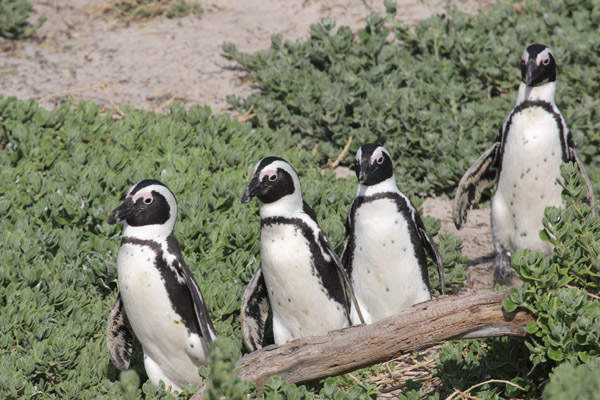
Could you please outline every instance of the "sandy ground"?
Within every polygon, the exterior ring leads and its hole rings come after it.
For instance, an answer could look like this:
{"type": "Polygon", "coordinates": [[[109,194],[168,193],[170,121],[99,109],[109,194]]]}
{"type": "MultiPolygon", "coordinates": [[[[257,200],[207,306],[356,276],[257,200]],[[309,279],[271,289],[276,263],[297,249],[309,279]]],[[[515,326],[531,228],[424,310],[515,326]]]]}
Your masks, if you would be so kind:
{"type": "MultiPolygon", "coordinates": [[[[282,33],[287,40],[307,40],[309,26],[324,17],[332,17],[339,25],[348,25],[354,30],[362,26],[369,11],[384,12],[383,1],[367,0],[241,0],[201,1],[204,13],[176,19],[161,17],[142,22],[123,22],[100,12],[108,1],[80,0],[29,0],[34,6],[33,23],[44,15],[47,20],[33,38],[16,42],[0,39],[0,95],[38,100],[44,107],[53,107],[62,95],[90,101],[109,107],[128,105],[149,110],[159,109],[174,100],[191,105],[209,105],[216,112],[227,112],[226,96],[232,94],[246,96],[254,90],[245,79],[247,73],[221,56],[221,45],[231,41],[242,51],[252,52],[269,47],[271,34],[282,33]]],[[[473,210],[465,227],[460,232],[455,229],[451,219],[451,201],[442,199],[426,199],[424,213],[442,219],[442,232],[453,232],[463,239],[463,252],[469,259],[470,277],[466,286],[476,290],[490,287],[488,268],[492,251],[489,223],[489,209],[473,210]]],[[[398,0],[397,19],[411,26],[430,16],[444,12],[446,0],[398,0]]],[[[491,4],[493,0],[453,0],[452,4],[462,11],[474,14],[491,4]]]]}

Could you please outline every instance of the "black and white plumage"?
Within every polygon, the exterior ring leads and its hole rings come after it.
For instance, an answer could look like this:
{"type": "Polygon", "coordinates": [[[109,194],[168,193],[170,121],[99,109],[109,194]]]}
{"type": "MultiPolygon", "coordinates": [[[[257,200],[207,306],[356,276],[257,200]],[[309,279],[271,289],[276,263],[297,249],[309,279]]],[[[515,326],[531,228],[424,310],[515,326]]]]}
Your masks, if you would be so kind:
{"type": "MultiPolygon", "coordinates": [[[[437,264],[443,293],[445,293],[442,259],[431,237],[426,230],[418,212],[407,196],[400,192],[397,186],[390,154],[384,147],[378,144],[368,144],[361,147],[356,154],[355,171],[359,182],[356,196],[352,203],[347,221],[347,232],[342,251],[341,258],[352,285],[366,323],[371,323],[404,310],[415,304],[431,299],[426,256],[426,251],[437,264]]],[[[357,316],[352,305],[351,312],[352,323],[356,322],[357,316]]]]}
{"type": "Polygon", "coordinates": [[[123,236],[117,259],[119,293],[110,314],[107,329],[107,341],[110,358],[119,370],[129,369],[134,336],[138,338],[143,348],[145,369],[152,382],[158,385],[161,380],[172,390],[180,391],[185,383],[200,385],[202,380],[197,371],[199,366],[206,364],[211,341],[216,335],[199,287],[181,255],[179,245],[173,231],[177,216],[177,200],[168,188],[157,180],[142,180],[128,191],[125,201],[109,215],[108,224],[114,224],[124,220],[123,236]]]}
{"type": "Polygon", "coordinates": [[[279,345],[304,336],[322,335],[350,325],[347,300],[341,275],[343,271],[336,254],[317,222],[315,213],[303,199],[299,178],[290,164],[278,157],[268,157],[261,160],[254,169],[250,183],[243,193],[241,200],[244,204],[256,196],[260,201],[259,213],[261,220],[260,250],[261,264],[246,289],[242,303],[241,316],[243,341],[248,350],[253,351],[262,346],[268,310],[272,308],[274,341],[279,345]]]}
{"type": "Polygon", "coordinates": [[[492,181],[498,179],[498,185],[492,201],[491,219],[493,244],[497,255],[495,266],[496,279],[501,282],[511,275],[511,270],[509,258],[515,251],[527,248],[540,251],[546,256],[552,255],[552,246],[539,238],[544,210],[547,206],[562,206],[561,189],[556,180],[560,177],[560,163],[572,161],[576,163],[588,186],[588,201],[593,204],[593,193],[587,173],[575,150],[572,136],[563,117],[555,103],[557,67],[554,55],[548,46],[534,43],[524,51],[521,58],[521,81],[515,105],[505,120],[495,141],[472,165],[463,176],[456,191],[453,213],[455,225],[459,230],[467,218],[467,212],[481,191],[492,181]]]}

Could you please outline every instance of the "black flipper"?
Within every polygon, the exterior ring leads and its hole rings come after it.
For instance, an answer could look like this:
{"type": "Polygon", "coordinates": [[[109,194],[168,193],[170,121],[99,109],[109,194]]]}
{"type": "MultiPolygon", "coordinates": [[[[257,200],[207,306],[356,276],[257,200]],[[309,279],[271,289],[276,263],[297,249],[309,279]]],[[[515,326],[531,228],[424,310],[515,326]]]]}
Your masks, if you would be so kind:
{"type": "Polygon", "coordinates": [[[453,212],[453,216],[455,225],[458,230],[467,219],[467,212],[472,206],[480,192],[492,181],[497,179],[499,172],[499,156],[501,145],[501,141],[496,141],[493,145],[484,152],[470,167],[463,176],[457,188],[454,201],[453,212]]]}
{"type": "Polygon", "coordinates": [[[260,265],[247,286],[242,299],[241,310],[241,325],[242,339],[245,346],[248,351],[252,352],[262,348],[265,331],[265,325],[268,315],[270,306],[269,302],[268,293],[260,265]]]}
{"type": "Polygon", "coordinates": [[[339,258],[341,261],[346,273],[348,273],[347,269],[346,268],[347,263],[346,262],[345,257],[347,257],[346,252],[348,247],[349,239],[349,235],[346,235],[340,247],[339,256],[339,258]]]}
{"type": "Polygon", "coordinates": [[[590,179],[582,162],[577,155],[576,151],[573,147],[569,146],[568,152],[569,160],[575,162],[577,166],[582,177],[585,179],[588,191],[586,198],[587,202],[590,207],[594,204],[595,200],[591,183],[590,179]]]}
{"type": "Polygon", "coordinates": [[[119,293],[109,315],[107,330],[107,345],[109,356],[112,362],[119,370],[124,371],[128,369],[130,365],[134,341],[134,334],[129,324],[123,304],[119,293]]]}
{"type": "MultiPolygon", "coordinates": [[[[444,271],[443,261],[441,255],[434,242],[433,239],[427,231],[421,218],[418,212],[415,212],[415,222],[417,226],[419,235],[424,246],[424,247],[429,255],[436,264],[437,266],[439,279],[441,287],[441,294],[444,295],[446,294],[444,271]]],[[[426,269],[423,273],[427,276],[428,272],[426,269]]]]}
{"type": "Polygon", "coordinates": [[[355,203],[353,199],[351,206],[350,211],[347,217],[346,222],[346,234],[339,251],[339,257],[345,270],[347,274],[351,272],[347,266],[350,264],[348,259],[351,255],[345,253],[348,249],[349,240],[352,233],[352,229],[353,229],[352,225],[351,216],[352,205],[355,203]]]}
{"type": "MultiPolygon", "coordinates": [[[[359,305],[356,299],[355,294],[350,281],[341,261],[337,254],[321,230],[319,240],[322,247],[333,260],[337,267],[339,277],[343,287],[345,286],[356,309],[359,318],[362,324],[365,324],[359,305]]],[[[317,217],[315,211],[303,200],[303,210],[308,215],[317,223],[317,217]]],[[[347,245],[347,238],[345,238],[343,247],[347,245]]],[[[349,313],[349,305],[346,305],[348,311],[349,313]]]]}
{"type": "Polygon", "coordinates": [[[200,289],[193,277],[193,276],[190,270],[181,258],[178,261],[185,277],[188,289],[192,298],[196,315],[201,332],[201,333],[207,344],[210,351],[210,344],[215,337],[216,339],[216,334],[205,302],[200,289]]]}
{"type": "MultiPolygon", "coordinates": [[[[350,280],[346,272],[340,259],[329,242],[322,233],[321,238],[322,244],[325,250],[333,260],[335,264],[342,283],[346,288],[355,307],[358,317],[362,324],[366,324],[364,319],[357,300],[350,280]]],[[[345,245],[342,246],[347,245],[347,237],[344,241],[345,245]]]]}

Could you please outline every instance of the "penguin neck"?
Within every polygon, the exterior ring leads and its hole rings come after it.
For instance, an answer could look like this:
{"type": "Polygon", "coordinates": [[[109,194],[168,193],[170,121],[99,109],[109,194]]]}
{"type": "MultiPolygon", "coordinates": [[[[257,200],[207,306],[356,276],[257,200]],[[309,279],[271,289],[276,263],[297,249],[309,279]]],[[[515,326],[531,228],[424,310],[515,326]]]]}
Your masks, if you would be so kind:
{"type": "Polygon", "coordinates": [[[554,105],[555,103],[556,81],[552,81],[539,86],[533,87],[527,85],[523,82],[520,83],[516,105],[518,105],[526,101],[534,101],[538,100],[545,101],[554,105]]]}
{"type": "Polygon", "coordinates": [[[259,214],[262,219],[279,216],[295,215],[303,212],[303,200],[301,192],[297,188],[294,193],[290,194],[270,203],[260,203],[259,214]]]}
{"type": "Polygon", "coordinates": [[[150,240],[158,242],[165,241],[168,237],[173,232],[174,224],[170,220],[163,224],[158,224],[139,226],[132,226],[124,222],[123,237],[134,238],[144,240],[150,240]]]}
{"type": "Polygon", "coordinates": [[[381,193],[394,192],[399,192],[396,182],[394,173],[391,177],[377,184],[368,186],[361,183],[358,184],[357,192],[356,197],[363,197],[370,196],[381,193]]]}

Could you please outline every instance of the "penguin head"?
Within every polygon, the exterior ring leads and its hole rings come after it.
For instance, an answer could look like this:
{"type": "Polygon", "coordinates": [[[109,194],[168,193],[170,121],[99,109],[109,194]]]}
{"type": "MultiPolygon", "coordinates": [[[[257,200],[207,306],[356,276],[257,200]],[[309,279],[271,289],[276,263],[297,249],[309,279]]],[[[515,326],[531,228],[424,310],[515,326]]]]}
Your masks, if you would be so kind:
{"type": "Polygon", "coordinates": [[[389,179],[394,176],[393,167],[390,153],[381,145],[377,143],[370,143],[362,146],[356,153],[355,166],[355,172],[360,184],[367,186],[373,186],[389,179]]]}
{"type": "Polygon", "coordinates": [[[555,58],[550,48],[542,44],[533,44],[526,48],[521,57],[521,67],[522,81],[528,86],[533,87],[540,86],[547,83],[556,81],[557,66],[555,58]]]}
{"type": "Polygon", "coordinates": [[[176,199],[172,192],[162,183],[158,180],[146,179],[132,186],[129,190],[123,203],[111,212],[107,222],[110,224],[115,224],[124,220],[129,227],[136,227],[159,226],[161,231],[166,234],[171,233],[175,224],[177,213],[177,204],[176,199]]]}
{"type": "Polygon", "coordinates": [[[270,204],[282,202],[290,202],[297,203],[299,198],[300,207],[302,204],[302,196],[300,184],[298,176],[296,172],[290,164],[281,158],[277,157],[266,157],[258,162],[253,171],[251,181],[244,191],[241,198],[241,203],[248,203],[252,198],[256,197],[264,204],[270,204]]]}

